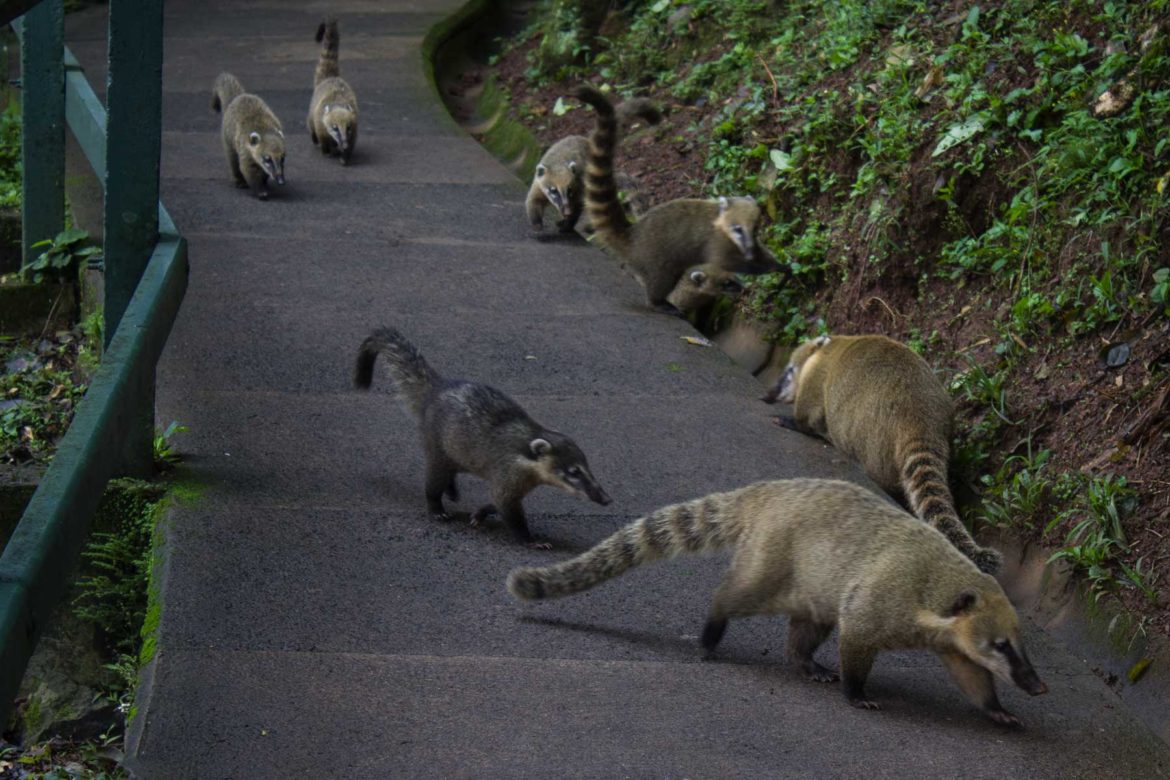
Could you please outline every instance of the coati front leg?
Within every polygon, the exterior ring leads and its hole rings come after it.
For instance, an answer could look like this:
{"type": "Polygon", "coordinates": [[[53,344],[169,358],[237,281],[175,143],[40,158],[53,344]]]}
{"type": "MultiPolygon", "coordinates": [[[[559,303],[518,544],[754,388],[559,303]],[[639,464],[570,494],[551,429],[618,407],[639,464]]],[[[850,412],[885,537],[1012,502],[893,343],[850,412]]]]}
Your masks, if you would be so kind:
{"type": "Polygon", "coordinates": [[[526,211],[529,223],[533,231],[540,232],[543,228],[543,214],[548,201],[540,187],[534,182],[529,191],[526,202],[526,211]]]}
{"type": "Polygon", "coordinates": [[[814,656],[815,651],[827,638],[833,630],[833,623],[825,624],[794,617],[790,619],[788,630],[788,656],[797,663],[802,673],[807,679],[818,682],[835,682],[840,678],[837,673],[815,661],[814,656]]]}
{"type": "Polygon", "coordinates": [[[864,686],[876,656],[876,650],[857,637],[851,635],[843,629],[840,636],[839,644],[841,677],[846,698],[852,706],[863,709],[876,710],[880,709],[880,705],[866,698],[864,691],[864,686]]]}
{"type": "Polygon", "coordinates": [[[247,185],[259,199],[266,200],[269,194],[267,188],[268,175],[261,167],[248,159],[242,167],[242,173],[247,183],[247,185]]]}
{"type": "Polygon", "coordinates": [[[992,673],[957,653],[938,653],[940,657],[955,683],[969,700],[983,711],[987,716],[1000,725],[1016,728],[1022,727],[1021,721],[1003,708],[998,699],[992,673]]]}
{"type": "Polygon", "coordinates": [[[249,186],[247,181],[241,171],[240,158],[234,149],[229,149],[228,154],[230,170],[236,187],[241,189],[249,186]]]}

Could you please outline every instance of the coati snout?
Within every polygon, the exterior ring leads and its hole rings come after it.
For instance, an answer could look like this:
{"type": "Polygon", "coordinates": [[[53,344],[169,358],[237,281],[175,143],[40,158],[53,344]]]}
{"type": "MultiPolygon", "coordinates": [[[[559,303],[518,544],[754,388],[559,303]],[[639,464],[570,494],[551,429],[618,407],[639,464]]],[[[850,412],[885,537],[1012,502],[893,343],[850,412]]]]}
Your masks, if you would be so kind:
{"type": "Polygon", "coordinates": [[[260,133],[254,131],[249,134],[249,144],[252,151],[252,156],[270,178],[278,185],[285,185],[284,170],[285,155],[283,148],[283,134],[279,134],[279,141],[270,138],[266,143],[260,133]]]}
{"type": "Polygon", "coordinates": [[[588,499],[602,505],[608,505],[612,500],[597,481],[590,471],[584,454],[568,437],[559,437],[555,445],[547,438],[534,438],[530,443],[530,451],[546,479],[546,484],[560,488],[571,495],[588,499]]]}

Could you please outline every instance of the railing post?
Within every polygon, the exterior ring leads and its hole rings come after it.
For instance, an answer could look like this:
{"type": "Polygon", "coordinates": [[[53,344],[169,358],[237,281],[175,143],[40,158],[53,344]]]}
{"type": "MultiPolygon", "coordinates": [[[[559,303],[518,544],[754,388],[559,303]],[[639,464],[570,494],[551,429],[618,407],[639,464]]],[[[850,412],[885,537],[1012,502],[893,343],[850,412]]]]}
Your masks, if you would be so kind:
{"type": "Polygon", "coordinates": [[[31,248],[37,242],[55,237],[64,227],[64,186],[65,100],[63,54],[64,13],[62,0],[45,0],[26,13],[22,19],[23,41],[21,46],[23,203],[22,212],[22,264],[29,264],[40,252],[31,248]]]}
{"type": "MultiPolygon", "coordinates": [[[[107,345],[113,335],[146,266],[158,237],[159,166],[161,145],[161,91],[163,19],[163,0],[111,0],[109,9],[105,199],[104,225],[105,287],[104,318],[107,345]]],[[[128,474],[149,474],[152,464],[151,444],[154,422],[155,385],[152,371],[135,389],[140,397],[138,411],[121,446],[119,471],[128,474]]]]}

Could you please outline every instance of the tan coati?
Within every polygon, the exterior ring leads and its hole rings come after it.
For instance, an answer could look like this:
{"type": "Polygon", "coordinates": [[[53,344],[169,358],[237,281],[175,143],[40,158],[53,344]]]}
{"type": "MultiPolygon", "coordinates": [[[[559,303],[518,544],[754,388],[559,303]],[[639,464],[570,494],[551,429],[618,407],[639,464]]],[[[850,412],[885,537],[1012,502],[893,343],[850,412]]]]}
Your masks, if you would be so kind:
{"type": "Polygon", "coordinates": [[[272,180],[278,185],[285,185],[284,170],[285,155],[284,138],[280,121],[260,97],[245,92],[239,80],[230,73],[221,73],[216,79],[213,90],[212,109],[222,113],[222,141],[233,179],[239,188],[249,187],[259,199],[268,199],[267,181],[272,180]]]}
{"type": "Polygon", "coordinates": [[[312,142],[320,147],[323,154],[338,154],[342,165],[347,165],[351,158],[356,143],[358,131],[358,106],[355,93],[348,83],[340,77],[338,60],[339,40],[337,19],[330,18],[320,24],[315,37],[322,46],[314,77],[314,90],[307,119],[307,124],[312,142]]]}
{"type": "Polygon", "coordinates": [[[706,264],[688,269],[667,298],[668,302],[684,314],[703,313],[723,297],[737,299],[745,289],[734,273],[719,267],[706,264]]]}
{"type": "Polygon", "coordinates": [[[788,653],[808,679],[833,682],[839,675],[816,662],[814,652],[836,625],[839,629],[840,675],[848,702],[863,709],[879,708],[865,696],[864,684],[878,651],[897,649],[927,649],[937,653],[963,693],[990,718],[1003,725],[1019,725],[1019,720],[1002,707],[995,692],[995,676],[1036,696],[1047,690],[1030,663],[1021,640],[1018,615],[995,579],[979,570],[934,529],[858,485],[837,480],[795,479],[760,483],[660,509],[632,523],[579,556],[551,567],[515,569],[506,580],[514,596],[529,600],[559,597],[585,590],[653,560],[729,547],[734,549],[731,565],[714,596],[701,642],[710,653],[719,643],[730,619],[768,613],[789,614],[788,653]]]}
{"type": "Polygon", "coordinates": [[[541,426],[504,393],[487,385],[441,378],[427,363],[417,349],[394,328],[382,328],[366,338],[359,349],[354,378],[355,387],[369,389],[376,357],[382,354],[403,406],[418,419],[426,461],[426,502],[428,511],[438,519],[448,519],[442,498],[444,494],[457,501],[456,474],[467,471],[488,481],[493,502],[474,513],[473,523],[497,512],[514,535],[523,542],[532,543],[522,505],[523,496],[542,484],[558,487],[571,494],[606,506],[611,500],[592,474],[584,454],[568,436],[541,426]]]}
{"type": "Polygon", "coordinates": [[[985,572],[996,573],[1003,559],[998,551],[977,546],[958,517],[948,482],[952,413],[951,398],[923,359],[904,345],[880,335],[861,336],[823,336],[806,341],[793,352],[784,374],[763,400],[773,402],[777,399],[794,405],[794,418],[777,418],[786,427],[824,437],[838,449],[859,461],[866,473],[887,492],[904,499],[913,513],[937,528],[985,572]]]}
{"type": "MultiPolygon", "coordinates": [[[[546,207],[551,205],[562,218],[555,223],[562,233],[572,232],[584,210],[584,176],[589,153],[589,138],[573,134],[556,142],[545,152],[536,167],[526,202],[526,212],[532,228],[539,233],[543,228],[543,214],[546,207]]],[[[624,128],[640,118],[652,125],[661,121],[661,112],[646,99],[630,99],[615,108],[615,121],[624,128]]],[[[637,180],[618,171],[615,175],[616,184],[630,196],[629,210],[636,218],[645,210],[642,206],[645,199],[637,180]]]]}
{"type": "Polygon", "coordinates": [[[596,234],[606,246],[618,254],[643,285],[650,306],[665,313],[680,314],[666,299],[688,268],[701,264],[710,264],[735,272],[755,274],[781,270],[774,259],[754,241],[761,211],[753,198],[679,199],[655,206],[632,224],[619,203],[613,170],[617,131],[614,108],[604,95],[592,87],[582,85],[577,92],[577,98],[595,107],[597,124],[590,138],[589,158],[585,181],[586,207],[596,234]]]}

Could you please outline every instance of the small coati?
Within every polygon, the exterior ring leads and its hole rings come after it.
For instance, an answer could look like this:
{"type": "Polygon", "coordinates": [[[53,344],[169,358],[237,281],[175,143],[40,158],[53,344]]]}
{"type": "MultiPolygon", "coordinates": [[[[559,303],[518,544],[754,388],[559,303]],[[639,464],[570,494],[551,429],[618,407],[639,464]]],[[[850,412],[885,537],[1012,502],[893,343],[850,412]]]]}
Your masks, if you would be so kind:
{"type": "MultiPolygon", "coordinates": [[[[543,229],[543,214],[546,207],[551,205],[561,217],[556,223],[561,232],[572,232],[584,210],[584,175],[589,153],[589,139],[579,135],[570,135],[556,142],[546,151],[537,165],[526,201],[526,212],[532,229],[538,232],[543,229]]],[[[615,121],[626,126],[639,118],[653,125],[661,121],[661,112],[646,99],[631,99],[619,104],[615,110],[615,121]]],[[[622,190],[633,193],[630,204],[634,217],[641,214],[638,182],[633,177],[615,172],[615,180],[622,190]]]]}
{"type": "Polygon", "coordinates": [[[770,403],[777,399],[794,405],[794,418],[779,418],[782,425],[806,433],[822,436],[844,453],[857,459],[869,477],[890,494],[904,498],[914,514],[937,528],[985,572],[996,573],[1003,559],[999,552],[976,545],[957,514],[947,478],[950,449],[952,410],[950,397],[924,360],[906,346],[879,334],[863,336],[823,336],[806,341],[793,352],[784,374],[763,400],[770,403]]]}
{"type": "Polygon", "coordinates": [[[1003,725],[1019,725],[1019,720],[1000,705],[993,678],[1013,683],[1034,696],[1048,690],[1030,663],[1021,641],[1018,615],[995,579],[979,570],[938,532],[866,489],[841,480],[795,479],[760,483],[660,509],[628,525],[583,554],[551,567],[513,569],[506,586],[517,598],[531,600],[558,597],[583,591],[635,567],[658,559],[730,547],[734,549],[731,565],[714,596],[701,642],[709,652],[718,645],[731,618],[772,613],[789,614],[788,653],[808,679],[833,682],[839,675],[815,661],[814,652],[836,626],[839,630],[840,675],[847,700],[857,708],[878,709],[865,695],[864,685],[878,651],[894,649],[927,649],[937,653],[962,692],[991,719],[1003,725]]]}
{"type": "Polygon", "coordinates": [[[666,299],[685,272],[694,265],[709,264],[734,272],[756,274],[782,270],[766,250],[756,245],[755,235],[761,211],[753,198],[680,199],[654,206],[633,224],[626,216],[618,199],[614,173],[614,153],[618,134],[614,107],[600,91],[583,85],[576,93],[578,98],[595,107],[597,124],[590,138],[589,157],[585,180],[586,208],[597,236],[626,263],[645,288],[649,306],[666,313],[680,314],[666,299]]]}
{"type": "Polygon", "coordinates": [[[314,88],[307,120],[307,124],[312,142],[320,147],[322,153],[327,155],[337,152],[342,165],[347,165],[355,148],[358,131],[358,106],[355,93],[348,83],[340,77],[338,60],[339,40],[337,20],[330,17],[319,25],[315,38],[322,46],[314,76],[314,88]]]}
{"type": "Polygon", "coordinates": [[[708,309],[722,297],[737,298],[743,293],[744,287],[733,272],[708,264],[704,264],[688,269],[667,298],[668,302],[684,314],[701,313],[708,309]]]}
{"type": "Polygon", "coordinates": [[[568,436],[541,426],[504,393],[487,385],[441,378],[427,363],[417,349],[394,328],[378,329],[362,342],[357,356],[354,383],[358,389],[369,389],[376,357],[382,354],[403,406],[419,420],[426,462],[426,502],[428,511],[438,519],[448,519],[442,500],[443,494],[457,501],[456,474],[468,472],[489,481],[492,503],[474,512],[473,523],[497,512],[514,535],[523,542],[533,543],[521,503],[525,495],[540,485],[550,485],[605,506],[612,501],[592,474],[584,454],[568,436]]]}
{"type": "Polygon", "coordinates": [[[221,73],[216,79],[213,90],[212,109],[222,113],[222,141],[233,179],[239,188],[249,187],[259,199],[268,199],[267,183],[270,179],[278,185],[285,185],[284,170],[285,155],[284,138],[280,121],[260,97],[245,92],[239,80],[230,73],[221,73]]]}

